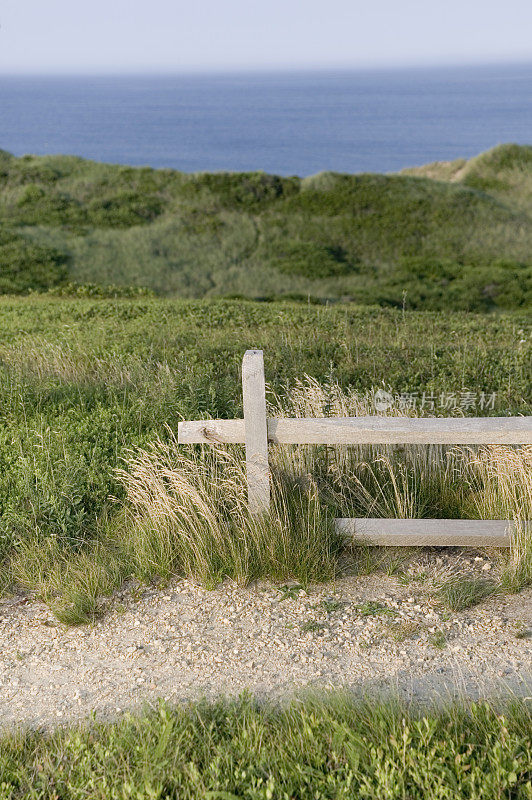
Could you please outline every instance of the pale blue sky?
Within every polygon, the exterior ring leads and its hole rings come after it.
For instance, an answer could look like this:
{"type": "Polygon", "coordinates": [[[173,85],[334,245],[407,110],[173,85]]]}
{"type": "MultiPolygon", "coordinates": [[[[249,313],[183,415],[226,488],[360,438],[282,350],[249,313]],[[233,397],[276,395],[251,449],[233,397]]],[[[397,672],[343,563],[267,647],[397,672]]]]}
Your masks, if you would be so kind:
{"type": "Polygon", "coordinates": [[[532,61],[532,0],[349,0],[133,0],[0,0],[0,72],[169,72],[275,68],[322,68],[517,61],[532,61]]]}

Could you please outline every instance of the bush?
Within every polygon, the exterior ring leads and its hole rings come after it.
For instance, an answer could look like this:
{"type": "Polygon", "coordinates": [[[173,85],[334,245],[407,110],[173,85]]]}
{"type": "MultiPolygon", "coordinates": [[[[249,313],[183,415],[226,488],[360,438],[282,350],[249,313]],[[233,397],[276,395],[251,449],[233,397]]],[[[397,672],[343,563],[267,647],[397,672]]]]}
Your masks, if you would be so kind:
{"type": "Polygon", "coordinates": [[[271,203],[284,197],[292,196],[299,191],[299,178],[285,178],[260,172],[238,173],[225,173],[199,173],[186,185],[187,191],[196,194],[206,189],[215,194],[224,207],[244,209],[255,209],[271,203]]]}
{"type": "Polygon", "coordinates": [[[29,155],[17,159],[9,160],[9,172],[10,180],[13,184],[42,183],[48,185],[55,183],[60,177],[60,172],[52,165],[48,159],[29,155]]]}
{"type": "Polygon", "coordinates": [[[66,278],[67,272],[66,266],[67,257],[55,249],[45,246],[32,244],[20,236],[8,231],[0,231],[0,293],[22,293],[31,290],[45,290],[62,282],[66,278]]]}
{"type": "Polygon", "coordinates": [[[342,248],[331,246],[326,246],[313,242],[286,241],[281,243],[274,247],[270,262],[273,267],[284,273],[304,276],[312,280],[345,274],[353,270],[352,266],[347,260],[342,248]]]}
{"type": "Polygon", "coordinates": [[[122,227],[126,228],[137,225],[149,223],[162,213],[163,203],[161,199],[156,196],[133,191],[120,193],[102,198],[97,198],[90,201],[87,207],[87,219],[92,225],[105,228],[122,227]]]}
{"type": "Polygon", "coordinates": [[[442,310],[449,307],[471,311],[485,311],[526,307],[532,304],[532,266],[516,262],[498,260],[490,266],[447,260],[417,258],[401,260],[398,266],[376,285],[366,293],[366,299],[373,297],[373,301],[400,307],[405,302],[408,308],[442,310]]]}
{"type": "Polygon", "coordinates": [[[36,183],[30,183],[23,190],[17,200],[14,208],[8,209],[7,216],[11,225],[44,225],[57,226],[74,225],[78,226],[86,221],[86,212],[79,202],[62,193],[46,191],[36,183]]]}

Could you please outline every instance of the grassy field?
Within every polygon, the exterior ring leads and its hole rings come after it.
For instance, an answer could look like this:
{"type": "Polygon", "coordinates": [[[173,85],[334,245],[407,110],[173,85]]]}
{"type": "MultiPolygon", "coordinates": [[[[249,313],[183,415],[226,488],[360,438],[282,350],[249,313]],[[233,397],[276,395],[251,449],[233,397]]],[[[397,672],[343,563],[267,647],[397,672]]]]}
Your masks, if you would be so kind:
{"type": "Polygon", "coordinates": [[[145,716],[125,717],[122,721],[58,731],[52,735],[20,732],[0,740],[0,791],[3,800],[97,800],[181,800],[203,798],[207,800],[287,800],[297,798],[312,800],[406,800],[496,800],[531,800],[531,782],[530,711],[523,702],[496,709],[483,703],[446,710],[416,710],[393,702],[361,701],[336,695],[325,699],[307,699],[283,708],[260,706],[246,698],[234,702],[202,703],[174,710],[162,706],[145,716]]]}
{"type": "Polygon", "coordinates": [[[285,178],[259,173],[201,173],[189,175],[169,170],[112,166],[66,156],[16,158],[0,150],[0,292],[40,291],[69,282],[147,287],[160,294],[187,297],[221,296],[310,298],[317,302],[346,300],[414,309],[446,309],[484,311],[498,308],[513,309],[529,307],[532,297],[531,247],[532,147],[504,145],[466,163],[430,166],[407,174],[393,175],[321,173],[307,178],[285,178]]]}
{"type": "MultiPolygon", "coordinates": [[[[479,165],[432,166],[435,176],[317,176],[303,181],[265,176],[187,175],[106,166],[69,158],[0,158],[0,291],[37,294],[0,297],[0,589],[29,591],[49,604],[60,621],[71,624],[91,622],[108,608],[113,591],[129,579],[160,584],[181,574],[214,588],[221,580],[327,581],[338,573],[341,547],[330,522],[336,515],[531,519],[532,515],[532,457],[531,448],[396,448],[272,448],[274,513],[259,521],[248,514],[241,451],[177,447],[174,436],[179,419],[241,416],[240,363],[246,348],[264,348],[271,413],[316,415],[374,413],[376,390],[392,394],[391,414],[530,415],[531,320],[528,308],[532,235],[527,177],[529,148],[506,148],[485,156],[479,165]],[[280,300],[193,298],[222,294],[284,297],[280,300]],[[141,286],[182,298],[155,297],[141,286]],[[354,305],[348,298],[385,305],[354,305]]],[[[391,703],[336,697],[295,702],[284,710],[243,700],[154,711],[113,723],[60,730],[53,734],[18,732],[0,737],[0,798],[110,798],[138,800],[205,797],[212,800],[312,798],[530,800],[530,713],[523,703],[497,710],[484,704],[423,712],[391,703]]],[[[452,610],[464,609],[496,592],[516,591],[532,583],[532,541],[522,526],[494,578],[442,583],[438,599],[452,610]]],[[[367,571],[379,562],[360,547],[352,562],[367,571]]]]}
{"type": "MultiPolygon", "coordinates": [[[[261,575],[302,580],[323,579],[333,574],[337,545],[325,521],[337,512],[390,516],[497,516],[515,512],[528,499],[526,451],[510,469],[522,469],[521,494],[510,499],[508,486],[489,472],[498,457],[501,476],[508,474],[508,454],[494,454],[461,471],[450,458],[418,458],[414,452],[401,462],[377,460],[374,452],[331,455],[326,448],[273,453],[279,482],[277,523],[257,528],[246,515],[244,486],[238,459],[226,466],[191,447],[185,464],[171,436],[181,418],[232,417],[241,415],[240,362],[246,347],[264,348],[271,404],[284,405],[284,413],[335,413],[335,402],[351,413],[366,413],[375,389],[385,387],[398,398],[432,398],[436,414],[530,414],[530,321],[524,312],[495,315],[447,314],[339,306],[231,301],[183,301],[148,298],[66,299],[37,296],[1,299],[0,384],[2,427],[0,446],[0,534],[3,584],[17,583],[42,595],[66,622],[89,620],[98,610],[98,600],[132,573],[145,580],[182,572],[213,585],[227,574],[242,581],[261,575]],[[208,527],[198,511],[215,474],[231,478],[214,503],[208,527]],[[206,548],[200,553],[183,534],[194,519],[206,548]],[[247,532],[236,550],[227,547],[226,531],[235,526],[247,532]],[[150,475],[157,482],[157,501],[167,505],[165,514],[152,514],[150,475]],[[461,392],[473,393],[477,405],[461,406],[461,392]],[[181,480],[178,489],[159,477],[165,471],[181,480]],[[482,393],[494,403],[483,410],[478,404],[482,393]],[[401,485],[399,496],[390,489],[399,474],[401,485]],[[357,462],[370,465],[362,473],[357,462]],[[386,497],[378,487],[388,486],[386,497]]],[[[518,575],[507,580],[516,589],[530,579],[521,557],[518,575]]]]}

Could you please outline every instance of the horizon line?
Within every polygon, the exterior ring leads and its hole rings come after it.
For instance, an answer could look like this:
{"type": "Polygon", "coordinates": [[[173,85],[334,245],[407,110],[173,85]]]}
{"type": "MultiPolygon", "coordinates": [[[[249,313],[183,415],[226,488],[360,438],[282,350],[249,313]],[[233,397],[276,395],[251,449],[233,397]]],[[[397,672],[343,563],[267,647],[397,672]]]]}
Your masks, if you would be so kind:
{"type": "Polygon", "coordinates": [[[0,78],[17,77],[45,78],[60,77],[161,77],[165,76],[182,77],[205,76],[280,74],[313,74],[390,72],[412,72],[424,70],[459,69],[517,68],[532,67],[532,56],[528,59],[472,61],[411,62],[347,65],[274,65],[231,67],[160,67],[92,68],[84,69],[72,68],[43,70],[36,67],[34,70],[3,70],[0,66],[0,78]]]}

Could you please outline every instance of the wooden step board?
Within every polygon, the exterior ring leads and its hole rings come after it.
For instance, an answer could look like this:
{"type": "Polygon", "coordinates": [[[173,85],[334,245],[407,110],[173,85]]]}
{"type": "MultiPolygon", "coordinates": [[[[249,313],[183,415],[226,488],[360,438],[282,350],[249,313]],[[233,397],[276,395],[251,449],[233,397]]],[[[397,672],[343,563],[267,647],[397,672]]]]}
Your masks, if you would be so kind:
{"type": "MultiPolygon", "coordinates": [[[[335,520],[336,529],[347,538],[373,545],[394,546],[476,546],[509,547],[512,533],[515,529],[515,523],[508,520],[469,520],[447,519],[396,519],[374,518],[343,518],[335,520]]],[[[527,526],[532,525],[528,521],[527,526]]]]}

